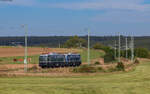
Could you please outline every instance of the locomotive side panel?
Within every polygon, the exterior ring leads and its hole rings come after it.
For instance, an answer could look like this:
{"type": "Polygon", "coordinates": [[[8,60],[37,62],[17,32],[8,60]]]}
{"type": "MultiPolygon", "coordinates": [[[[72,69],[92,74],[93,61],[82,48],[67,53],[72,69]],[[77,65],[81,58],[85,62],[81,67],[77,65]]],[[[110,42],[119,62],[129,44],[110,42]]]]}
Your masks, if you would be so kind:
{"type": "Polygon", "coordinates": [[[81,62],[81,58],[79,54],[71,54],[67,55],[67,61],[69,65],[70,66],[74,66],[72,67],[79,66],[80,66],[81,62]]]}
{"type": "Polygon", "coordinates": [[[48,58],[48,67],[64,67],[65,61],[65,55],[58,54],[56,55],[49,55],[48,58]]]}

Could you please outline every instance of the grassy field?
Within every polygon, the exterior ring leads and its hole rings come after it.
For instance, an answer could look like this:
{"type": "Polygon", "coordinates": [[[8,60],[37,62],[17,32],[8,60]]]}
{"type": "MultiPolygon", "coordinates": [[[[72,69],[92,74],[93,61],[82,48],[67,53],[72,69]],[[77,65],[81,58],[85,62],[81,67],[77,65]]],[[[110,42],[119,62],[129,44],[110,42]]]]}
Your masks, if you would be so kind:
{"type": "MultiPolygon", "coordinates": [[[[95,59],[101,57],[105,56],[104,55],[104,52],[97,50],[92,50],[94,49],[90,50],[90,59],[95,59]]],[[[87,50],[83,50],[80,54],[81,54],[82,62],[87,62],[87,50]]]]}
{"type": "MultiPolygon", "coordinates": [[[[0,64],[23,64],[23,62],[13,62],[13,59],[24,59],[24,57],[22,56],[15,56],[13,57],[1,57],[0,60],[0,64]]],[[[94,59],[95,59],[100,57],[104,55],[104,53],[100,51],[95,50],[91,50],[90,53],[91,53],[91,57],[89,58],[94,59]]],[[[39,55],[33,55],[35,56],[30,56],[27,58],[32,58],[32,62],[31,60],[30,64],[37,64],[38,62],[39,55]]],[[[83,50],[80,54],[81,54],[82,62],[86,62],[87,60],[87,50],[83,50]]]]}
{"type": "MultiPolygon", "coordinates": [[[[23,64],[23,62],[15,62],[12,60],[17,59],[24,59],[24,57],[22,56],[16,56],[12,57],[1,57],[0,60],[0,64],[23,64]]],[[[39,55],[36,55],[32,56],[28,56],[28,58],[32,58],[31,62],[29,63],[32,64],[37,64],[38,62],[39,55]]]]}
{"type": "Polygon", "coordinates": [[[150,92],[150,61],[144,61],[142,64],[138,65],[134,71],[129,72],[113,73],[101,74],[97,74],[94,76],[90,75],[92,76],[86,75],[88,76],[83,75],[85,76],[61,77],[15,77],[9,78],[1,77],[0,80],[0,94],[149,94],[150,92]]]}

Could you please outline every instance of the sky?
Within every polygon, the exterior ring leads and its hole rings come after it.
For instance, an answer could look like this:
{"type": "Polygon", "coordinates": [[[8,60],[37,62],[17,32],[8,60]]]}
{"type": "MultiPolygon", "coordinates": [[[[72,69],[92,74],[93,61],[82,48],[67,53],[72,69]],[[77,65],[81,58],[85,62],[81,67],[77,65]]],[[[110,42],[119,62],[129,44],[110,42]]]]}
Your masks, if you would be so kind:
{"type": "Polygon", "coordinates": [[[0,0],[0,36],[23,36],[25,32],[23,31],[27,30],[29,36],[63,36],[78,35],[82,36],[83,35],[87,35],[87,31],[89,28],[91,36],[92,35],[98,36],[111,35],[115,35],[119,32],[123,35],[149,36],[150,36],[150,0],[0,0]],[[22,25],[24,24],[26,25],[23,29],[22,25]]]}

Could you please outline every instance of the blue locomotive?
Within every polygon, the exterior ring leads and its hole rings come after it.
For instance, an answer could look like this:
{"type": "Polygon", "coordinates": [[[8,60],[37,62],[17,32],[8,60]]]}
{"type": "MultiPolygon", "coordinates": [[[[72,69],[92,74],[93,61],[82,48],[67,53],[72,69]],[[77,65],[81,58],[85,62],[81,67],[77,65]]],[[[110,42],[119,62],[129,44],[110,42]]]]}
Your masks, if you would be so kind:
{"type": "Polygon", "coordinates": [[[64,54],[50,53],[51,54],[47,54],[41,55],[39,57],[39,66],[43,68],[50,68],[63,67],[67,67],[71,66],[74,67],[82,65],[81,64],[81,58],[80,54],[74,54],[68,53],[70,54],[64,54]]]}

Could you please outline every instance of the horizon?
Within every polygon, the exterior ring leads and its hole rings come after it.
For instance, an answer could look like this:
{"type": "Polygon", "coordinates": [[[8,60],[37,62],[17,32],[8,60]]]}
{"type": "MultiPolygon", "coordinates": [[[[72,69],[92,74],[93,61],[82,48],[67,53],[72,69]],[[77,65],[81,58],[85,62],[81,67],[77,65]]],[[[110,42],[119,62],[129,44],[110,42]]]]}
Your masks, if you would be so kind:
{"type": "MultiPolygon", "coordinates": [[[[67,35],[65,36],[61,35],[63,36],[58,35],[48,36],[44,35],[46,36],[39,36],[41,35],[37,36],[32,35],[30,36],[26,36],[29,37],[71,37],[75,36],[82,37],[87,37],[89,35],[78,35],[80,36],[76,35],[67,35]]],[[[112,35],[106,35],[100,36],[92,35],[89,37],[118,37],[118,35],[114,35],[116,36],[112,35]]],[[[24,36],[0,36],[1,37],[26,37],[24,36]]],[[[136,36],[136,35],[133,37],[150,37],[148,34],[148,36],[144,35],[146,36],[136,36]]],[[[120,36],[126,37],[130,37],[132,35],[126,35],[128,36],[124,35],[122,35],[120,36]]]]}

